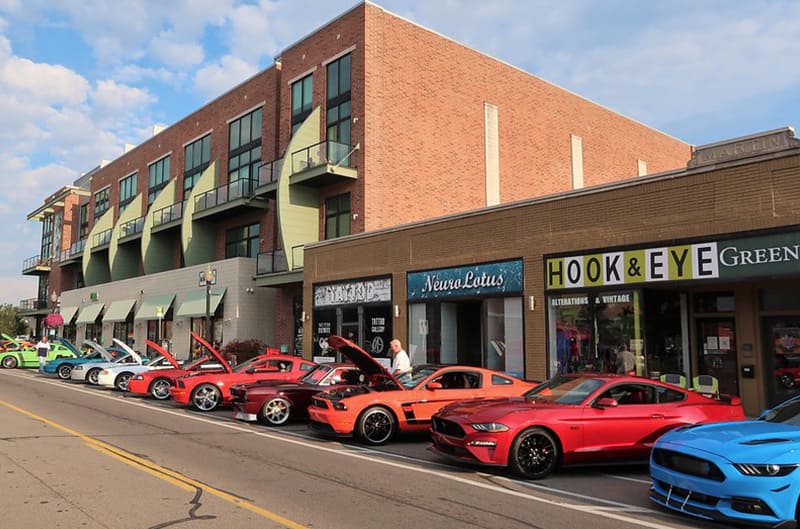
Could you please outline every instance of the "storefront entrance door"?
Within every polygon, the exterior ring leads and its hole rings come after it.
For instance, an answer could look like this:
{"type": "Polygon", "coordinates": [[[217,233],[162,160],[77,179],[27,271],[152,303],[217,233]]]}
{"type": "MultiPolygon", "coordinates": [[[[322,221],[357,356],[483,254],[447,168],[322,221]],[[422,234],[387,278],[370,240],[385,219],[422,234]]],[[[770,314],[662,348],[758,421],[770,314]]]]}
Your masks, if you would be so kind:
{"type": "Polygon", "coordinates": [[[710,375],[716,379],[719,392],[732,395],[739,395],[738,382],[738,367],[735,334],[735,320],[731,318],[705,318],[697,320],[697,334],[699,341],[699,375],[710,375]]]}

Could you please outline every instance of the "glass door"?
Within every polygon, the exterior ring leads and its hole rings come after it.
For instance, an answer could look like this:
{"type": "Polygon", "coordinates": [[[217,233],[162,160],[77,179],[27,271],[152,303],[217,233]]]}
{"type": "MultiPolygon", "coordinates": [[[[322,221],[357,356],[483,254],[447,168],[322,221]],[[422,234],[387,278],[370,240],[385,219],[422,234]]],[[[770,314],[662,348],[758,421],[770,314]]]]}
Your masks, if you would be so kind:
{"type": "Polygon", "coordinates": [[[735,334],[735,320],[731,318],[704,318],[697,320],[697,334],[699,342],[698,351],[700,355],[698,366],[700,375],[710,375],[716,379],[719,392],[732,395],[739,395],[738,380],[738,367],[735,334]]]}
{"type": "Polygon", "coordinates": [[[764,342],[764,365],[767,370],[767,388],[770,407],[800,392],[800,316],[787,316],[785,317],[776,317],[762,318],[762,334],[764,342]]]}

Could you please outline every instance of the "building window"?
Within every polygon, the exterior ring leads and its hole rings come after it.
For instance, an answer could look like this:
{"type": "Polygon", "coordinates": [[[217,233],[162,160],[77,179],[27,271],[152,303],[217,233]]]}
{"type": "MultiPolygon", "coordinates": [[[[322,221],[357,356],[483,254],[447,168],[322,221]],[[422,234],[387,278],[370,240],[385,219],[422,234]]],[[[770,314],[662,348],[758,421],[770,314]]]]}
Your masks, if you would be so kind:
{"type": "Polygon", "coordinates": [[[110,188],[106,188],[94,194],[94,218],[97,219],[98,218],[109,209],[110,195],[110,188]]]}
{"type": "Polygon", "coordinates": [[[258,180],[258,167],[261,163],[262,149],[261,145],[262,129],[262,109],[260,108],[230,123],[229,128],[229,147],[228,178],[229,184],[242,180],[247,182],[247,188],[241,190],[243,195],[249,195],[255,187],[252,183],[258,180]]]}
{"type": "Polygon", "coordinates": [[[137,178],[137,174],[135,173],[119,181],[119,197],[120,212],[136,197],[137,178]]]}
{"type": "Polygon", "coordinates": [[[239,257],[254,257],[258,256],[260,236],[260,226],[257,222],[256,224],[242,226],[226,230],[226,258],[239,257]]]}
{"type": "Polygon", "coordinates": [[[152,204],[161,189],[163,189],[167,184],[169,180],[170,162],[170,155],[160,160],[149,165],[149,177],[148,206],[152,204]]]}
{"type": "Polygon", "coordinates": [[[48,276],[44,275],[40,276],[39,280],[37,296],[37,301],[46,303],[48,299],[49,284],[49,280],[48,276]]]}
{"type": "Polygon", "coordinates": [[[42,226],[42,235],[40,253],[40,257],[41,261],[47,261],[51,256],[51,250],[53,246],[53,239],[54,217],[50,215],[44,218],[42,226]]]}
{"type": "Polygon", "coordinates": [[[82,240],[88,237],[89,231],[88,207],[88,203],[80,206],[79,213],[79,240],[82,240]]]}
{"type": "Polygon", "coordinates": [[[292,84],[292,112],[291,116],[292,136],[296,130],[308,116],[311,112],[312,108],[313,82],[313,74],[308,75],[292,84]]]}
{"type": "MultiPolygon", "coordinates": [[[[349,54],[329,64],[327,68],[327,97],[326,140],[349,146],[351,139],[350,135],[351,111],[351,55],[349,54]]],[[[331,157],[329,152],[329,159],[335,160],[337,156],[331,157]]]]}
{"type": "Polygon", "coordinates": [[[202,173],[210,164],[210,158],[211,136],[207,135],[199,139],[185,147],[185,155],[184,182],[183,186],[184,192],[184,197],[189,193],[202,173]]]}
{"type": "Polygon", "coordinates": [[[350,234],[350,193],[332,197],[326,200],[325,223],[325,239],[330,239],[343,236],[350,234]]]}

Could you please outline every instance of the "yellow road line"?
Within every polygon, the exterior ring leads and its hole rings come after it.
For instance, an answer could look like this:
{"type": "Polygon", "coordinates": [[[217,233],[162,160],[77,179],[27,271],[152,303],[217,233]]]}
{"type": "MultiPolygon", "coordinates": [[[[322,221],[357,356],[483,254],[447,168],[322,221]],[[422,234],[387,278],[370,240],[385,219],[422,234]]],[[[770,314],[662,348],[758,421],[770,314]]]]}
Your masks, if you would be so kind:
{"type": "Polygon", "coordinates": [[[190,492],[200,489],[212,495],[291,529],[307,529],[307,527],[228,493],[201,482],[192,479],[180,473],[161,466],[114,446],[76,431],[60,424],[4,401],[0,400],[1,405],[82,440],[90,447],[106,455],[190,492]]]}

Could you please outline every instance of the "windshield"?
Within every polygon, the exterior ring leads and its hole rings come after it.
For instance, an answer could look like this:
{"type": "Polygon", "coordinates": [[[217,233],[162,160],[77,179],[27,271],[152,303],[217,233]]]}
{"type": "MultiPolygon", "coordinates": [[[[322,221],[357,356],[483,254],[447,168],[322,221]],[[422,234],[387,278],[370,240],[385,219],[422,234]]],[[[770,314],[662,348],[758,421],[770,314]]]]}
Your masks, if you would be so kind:
{"type": "Polygon", "coordinates": [[[602,379],[587,377],[571,377],[557,376],[541,384],[524,395],[528,398],[543,401],[577,405],[584,401],[587,397],[606,382],[602,379]]]}
{"type": "Polygon", "coordinates": [[[796,426],[800,426],[800,399],[793,398],[764,413],[759,419],[767,422],[778,423],[796,426]]]}
{"type": "Polygon", "coordinates": [[[439,369],[437,366],[415,366],[412,370],[410,377],[401,377],[400,381],[404,387],[411,389],[417,386],[430,375],[439,369]]]}
{"type": "Polygon", "coordinates": [[[332,369],[331,367],[323,364],[317,366],[301,378],[301,382],[312,384],[318,384],[332,369]]]}

